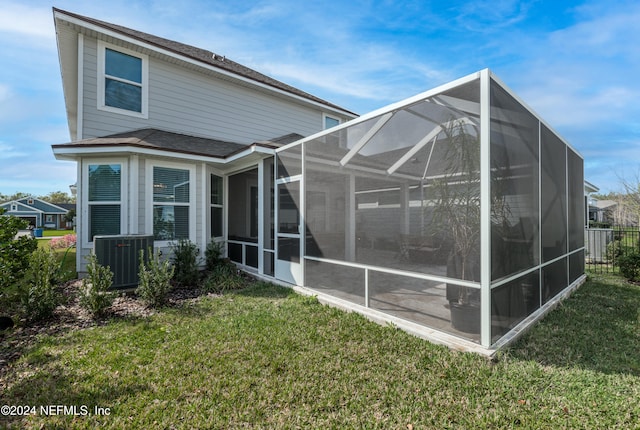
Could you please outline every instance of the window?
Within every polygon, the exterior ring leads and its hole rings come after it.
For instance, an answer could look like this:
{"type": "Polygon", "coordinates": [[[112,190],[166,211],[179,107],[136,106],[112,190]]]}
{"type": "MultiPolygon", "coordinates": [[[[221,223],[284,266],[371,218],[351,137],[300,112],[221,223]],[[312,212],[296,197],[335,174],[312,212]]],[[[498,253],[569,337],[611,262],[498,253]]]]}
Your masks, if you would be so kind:
{"type": "Polygon", "coordinates": [[[16,210],[17,212],[17,204],[11,204],[11,211],[15,212],[16,210]]]}
{"type": "Polygon", "coordinates": [[[211,229],[211,237],[223,237],[223,178],[212,174],[211,177],[211,229]]]}
{"type": "Polygon", "coordinates": [[[152,182],[153,186],[153,231],[156,240],[169,240],[190,239],[190,171],[183,169],[154,166],[152,182]]]}
{"type": "Polygon", "coordinates": [[[88,169],[88,233],[89,231],[88,241],[92,242],[94,236],[99,235],[121,234],[122,179],[122,164],[89,164],[88,169]]]}
{"type": "Polygon", "coordinates": [[[50,223],[54,222],[54,216],[52,215],[46,215],[45,220],[45,222],[50,223]]]}
{"type": "Polygon", "coordinates": [[[99,43],[98,58],[98,109],[112,111],[147,118],[147,93],[148,57],[122,48],[108,47],[103,43],[99,43]]]}
{"type": "Polygon", "coordinates": [[[340,124],[340,119],[326,115],[324,115],[324,129],[328,129],[336,126],[340,124]]]}

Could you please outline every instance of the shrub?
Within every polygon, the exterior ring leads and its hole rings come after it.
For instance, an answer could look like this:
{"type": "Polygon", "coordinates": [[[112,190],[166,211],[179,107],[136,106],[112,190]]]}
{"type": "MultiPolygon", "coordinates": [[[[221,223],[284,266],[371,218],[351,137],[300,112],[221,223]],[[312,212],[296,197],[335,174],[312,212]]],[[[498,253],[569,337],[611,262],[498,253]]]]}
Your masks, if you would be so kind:
{"type": "Polygon", "coordinates": [[[212,240],[212,241],[208,243],[205,252],[205,264],[206,270],[211,271],[220,263],[222,254],[223,256],[224,246],[222,242],[216,242],[212,240]]]}
{"type": "Polygon", "coordinates": [[[83,279],[79,297],[80,305],[95,317],[99,317],[103,315],[108,307],[112,305],[116,295],[109,290],[113,282],[113,273],[108,266],[103,266],[98,263],[96,255],[92,253],[87,258],[88,262],[87,267],[88,278],[83,279]]]}
{"type": "Polygon", "coordinates": [[[58,303],[58,298],[54,289],[55,276],[58,268],[58,266],[55,256],[51,250],[37,249],[31,256],[29,260],[29,265],[24,280],[21,296],[23,306],[27,319],[32,320],[41,320],[52,316],[54,310],[58,303]]]}
{"type": "MultiPolygon", "coordinates": [[[[37,240],[29,236],[22,236],[16,240],[15,238],[19,230],[27,228],[28,222],[20,219],[14,216],[0,216],[0,309],[7,309],[15,302],[19,283],[23,278],[29,266],[30,256],[37,248],[37,240]]],[[[5,211],[0,207],[0,215],[5,211]]]]}
{"type": "Polygon", "coordinates": [[[51,249],[63,249],[75,246],[76,244],[76,234],[69,234],[61,237],[52,238],[49,243],[51,249]]]}
{"type": "Polygon", "coordinates": [[[606,258],[610,261],[615,260],[622,255],[622,244],[620,240],[614,240],[612,241],[606,245],[606,258]]]}
{"type": "Polygon", "coordinates": [[[174,274],[173,278],[178,285],[183,286],[196,284],[199,279],[199,273],[197,261],[198,250],[195,244],[189,240],[185,239],[182,239],[170,245],[173,253],[172,260],[174,268],[174,274]]]}
{"type": "Polygon", "coordinates": [[[145,263],[145,254],[143,250],[140,251],[139,276],[139,285],[137,291],[140,298],[152,307],[159,307],[166,303],[167,295],[171,288],[171,280],[174,274],[174,270],[169,261],[161,261],[159,252],[148,252],[149,259],[145,263]]]}
{"type": "Polygon", "coordinates": [[[640,253],[630,253],[619,258],[618,262],[620,269],[621,274],[627,279],[631,281],[640,281],[640,253]]]}
{"type": "Polygon", "coordinates": [[[221,260],[208,274],[203,285],[203,289],[208,292],[218,293],[219,294],[225,291],[239,289],[244,287],[244,280],[238,273],[234,264],[227,260],[221,260]]]}

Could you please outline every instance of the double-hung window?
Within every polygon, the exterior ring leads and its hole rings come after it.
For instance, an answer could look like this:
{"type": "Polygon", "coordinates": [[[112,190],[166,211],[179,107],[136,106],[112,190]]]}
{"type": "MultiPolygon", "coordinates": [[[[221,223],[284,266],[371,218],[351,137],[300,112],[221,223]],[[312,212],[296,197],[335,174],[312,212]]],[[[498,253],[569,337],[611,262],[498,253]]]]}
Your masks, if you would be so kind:
{"type": "Polygon", "coordinates": [[[100,42],[98,52],[98,108],[104,110],[146,118],[148,117],[147,103],[148,95],[148,56],[118,47],[113,47],[100,42]]]}
{"type": "Polygon", "coordinates": [[[88,213],[88,242],[92,242],[95,235],[108,235],[121,234],[122,193],[123,179],[122,164],[88,164],[88,182],[87,191],[88,213]]]}
{"type": "Polygon", "coordinates": [[[211,176],[211,192],[210,196],[211,200],[211,208],[210,212],[211,218],[211,238],[218,238],[223,236],[223,178],[213,174],[211,176]]]}
{"type": "Polygon", "coordinates": [[[160,241],[170,241],[184,239],[190,239],[191,217],[191,170],[161,166],[153,166],[152,175],[153,189],[152,193],[153,207],[153,229],[155,240],[160,241]]]}

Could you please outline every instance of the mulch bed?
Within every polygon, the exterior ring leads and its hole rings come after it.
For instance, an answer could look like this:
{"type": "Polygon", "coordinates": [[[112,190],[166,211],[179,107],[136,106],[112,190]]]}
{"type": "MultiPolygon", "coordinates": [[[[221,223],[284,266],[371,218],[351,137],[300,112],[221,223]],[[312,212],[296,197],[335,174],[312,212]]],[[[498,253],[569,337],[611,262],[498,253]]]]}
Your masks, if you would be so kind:
{"type": "MultiPolygon", "coordinates": [[[[116,298],[103,317],[95,319],[79,305],[77,294],[79,288],[82,284],[82,280],[72,280],[58,287],[58,292],[62,295],[64,304],[58,306],[54,312],[54,316],[50,319],[36,322],[17,321],[16,326],[5,331],[0,331],[0,392],[5,388],[5,375],[10,371],[12,363],[18,360],[27,349],[43,336],[60,336],[72,331],[91,327],[104,325],[114,318],[134,318],[147,317],[154,314],[156,310],[148,307],[133,293],[122,293],[116,298]]],[[[177,307],[196,302],[205,296],[215,296],[215,294],[204,292],[200,287],[181,287],[171,289],[168,298],[168,307],[177,307]]]]}

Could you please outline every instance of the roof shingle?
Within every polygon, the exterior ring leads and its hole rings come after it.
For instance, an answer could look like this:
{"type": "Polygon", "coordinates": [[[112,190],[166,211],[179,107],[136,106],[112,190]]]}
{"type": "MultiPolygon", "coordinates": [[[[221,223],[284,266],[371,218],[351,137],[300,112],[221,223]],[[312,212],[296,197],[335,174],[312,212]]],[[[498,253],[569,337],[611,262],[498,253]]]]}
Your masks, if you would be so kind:
{"type": "Polygon", "coordinates": [[[149,34],[122,26],[106,22],[59,9],[53,8],[54,13],[57,12],[68,16],[115,32],[189,58],[200,62],[206,65],[215,67],[235,74],[309,100],[344,112],[348,114],[358,116],[356,114],[336,105],[249,68],[220,55],[204,49],[149,34]]]}

